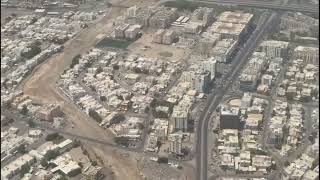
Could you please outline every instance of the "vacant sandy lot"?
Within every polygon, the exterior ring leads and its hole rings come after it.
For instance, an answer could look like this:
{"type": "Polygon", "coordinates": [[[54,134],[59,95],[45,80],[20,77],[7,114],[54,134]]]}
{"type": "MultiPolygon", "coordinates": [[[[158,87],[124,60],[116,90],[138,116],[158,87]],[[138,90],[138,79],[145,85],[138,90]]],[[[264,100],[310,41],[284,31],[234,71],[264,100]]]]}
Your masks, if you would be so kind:
{"type": "Polygon", "coordinates": [[[173,60],[179,60],[186,56],[186,50],[169,45],[165,45],[154,43],[152,42],[153,36],[152,38],[153,33],[149,32],[145,33],[144,33],[142,37],[135,42],[130,45],[127,49],[134,53],[145,57],[156,58],[156,57],[164,59],[173,60]],[[173,55],[170,57],[165,57],[160,55],[160,53],[168,53],[173,55]]]}

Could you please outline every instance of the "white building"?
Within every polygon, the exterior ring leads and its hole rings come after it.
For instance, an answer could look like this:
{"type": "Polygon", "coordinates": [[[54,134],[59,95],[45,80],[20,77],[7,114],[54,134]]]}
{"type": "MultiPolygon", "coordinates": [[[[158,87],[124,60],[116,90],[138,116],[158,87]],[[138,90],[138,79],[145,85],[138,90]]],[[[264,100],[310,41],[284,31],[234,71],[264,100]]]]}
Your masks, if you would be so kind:
{"type": "Polygon", "coordinates": [[[289,42],[280,41],[270,40],[265,40],[267,41],[263,41],[260,45],[260,48],[262,52],[265,52],[267,57],[273,57],[271,58],[278,57],[282,57],[286,55],[288,49],[289,43],[289,42]]]}
{"type": "Polygon", "coordinates": [[[319,64],[319,48],[317,47],[313,47],[299,46],[294,49],[294,57],[297,59],[301,59],[305,61],[306,63],[313,64],[319,64]]]}
{"type": "Polygon", "coordinates": [[[171,117],[171,121],[173,125],[173,127],[176,131],[177,130],[187,131],[188,127],[188,112],[186,111],[176,111],[174,110],[171,117]]]}
{"type": "Polygon", "coordinates": [[[178,132],[178,133],[171,134],[169,135],[169,139],[170,143],[169,152],[172,153],[180,155],[182,154],[181,148],[182,150],[182,139],[183,135],[182,132],[178,132]]]}

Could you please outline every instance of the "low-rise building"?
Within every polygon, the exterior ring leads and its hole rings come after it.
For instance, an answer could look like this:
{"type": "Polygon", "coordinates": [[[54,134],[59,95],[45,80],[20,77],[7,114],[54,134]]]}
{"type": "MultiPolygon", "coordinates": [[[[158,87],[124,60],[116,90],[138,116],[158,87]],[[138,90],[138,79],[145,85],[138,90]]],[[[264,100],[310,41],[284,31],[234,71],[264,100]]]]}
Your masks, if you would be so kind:
{"type": "Polygon", "coordinates": [[[311,64],[315,64],[319,65],[319,48],[317,47],[313,47],[299,46],[294,49],[294,57],[297,59],[301,59],[305,61],[306,63],[311,64]]]}
{"type": "Polygon", "coordinates": [[[10,163],[2,168],[1,171],[1,179],[10,179],[16,175],[20,173],[21,167],[25,165],[30,165],[34,163],[35,162],[35,158],[32,156],[28,154],[25,154],[19,157],[15,160],[10,163]]]}
{"type": "Polygon", "coordinates": [[[40,119],[41,120],[52,121],[54,117],[58,117],[62,115],[63,113],[59,105],[55,104],[49,104],[51,105],[46,105],[40,108],[36,113],[36,117],[40,119]]]}
{"type": "Polygon", "coordinates": [[[125,38],[130,39],[135,39],[137,36],[141,28],[141,25],[135,24],[137,25],[132,25],[124,31],[125,37],[125,38]]]}
{"type": "Polygon", "coordinates": [[[118,38],[124,38],[125,36],[125,31],[128,29],[129,25],[130,24],[125,24],[121,25],[116,28],[115,29],[115,37],[118,38]]]}

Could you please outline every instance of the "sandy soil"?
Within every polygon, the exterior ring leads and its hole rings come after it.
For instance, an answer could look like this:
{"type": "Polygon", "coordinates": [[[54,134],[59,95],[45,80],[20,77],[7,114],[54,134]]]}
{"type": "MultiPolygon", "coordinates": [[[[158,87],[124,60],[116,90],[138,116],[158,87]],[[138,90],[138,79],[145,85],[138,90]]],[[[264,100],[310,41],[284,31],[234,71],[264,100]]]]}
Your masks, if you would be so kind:
{"type": "Polygon", "coordinates": [[[106,29],[107,30],[111,31],[112,27],[112,23],[110,23],[110,18],[117,16],[122,12],[119,8],[113,8],[109,16],[105,16],[100,22],[88,28],[83,31],[75,38],[71,40],[65,44],[65,48],[63,52],[54,56],[50,58],[44,63],[37,67],[32,74],[30,78],[25,80],[23,90],[25,94],[30,96],[31,98],[44,103],[56,103],[60,104],[63,110],[69,116],[73,123],[74,123],[75,127],[72,131],[85,135],[92,137],[96,137],[101,139],[105,139],[109,136],[106,131],[99,127],[97,123],[95,123],[89,119],[74,105],[59,92],[56,83],[59,78],[59,75],[62,74],[63,70],[68,67],[71,62],[73,57],[78,54],[82,54],[90,50],[97,41],[96,36],[101,33],[106,33],[106,29]]]}
{"type": "Polygon", "coordinates": [[[114,173],[114,179],[117,180],[142,180],[143,178],[137,168],[137,161],[133,155],[131,154],[128,156],[123,156],[124,153],[121,153],[120,151],[113,148],[105,148],[100,146],[96,146],[92,147],[87,148],[89,153],[94,153],[95,155],[100,157],[103,162],[104,166],[110,168],[114,173]]]}
{"type": "MultiPolygon", "coordinates": [[[[112,137],[108,131],[106,131],[99,127],[97,123],[90,119],[82,112],[59,91],[56,83],[63,71],[71,64],[72,58],[78,54],[84,54],[94,46],[98,42],[97,35],[110,33],[113,29],[112,23],[112,19],[122,14],[126,9],[118,7],[113,7],[111,13],[98,22],[97,24],[91,25],[86,29],[81,32],[73,39],[67,42],[64,46],[65,48],[63,52],[50,58],[36,68],[33,72],[30,77],[25,79],[21,86],[25,94],[30,96],[30,98],[43,103],[56,103],[60,105],[74,125],[74,129],[66,129],[69,131],[79,135],[91,137],[99,139],[103,139],[111,142],[112,137]]],[[[111,165],[117,179],[122,180],[128,179],[132,180],[141,179],[135,167],[134,161],[130,161],[127,159],[122,157],[116,152],[105,147],[101,147],[96,145],[92,149],[97,153],[99,153],[102,158],[111,165]]],[[[152,1],[145,1],[147,2],[130,0],[121,3],[130,6],[136,4],[138,5],[152,3],[152,1]]]]}
{"type": "Polygon", "coordinates": [[[147,32],[148,33],[144,33],[142,37],[135,42],[130,45],[127,49],[136,54],[138,54],[142,56],[153,58],[157,57],[159,58],[171,60],[179,60],[183,58],[186,54],[184,49],[174,47],[174,46],[158,44],[156,43],[152,43],[153,36],[152,38],[153,33],[147,32]],[[159,54],[159,53],[167,52],[172,53],[172,56],[170,57],[164,57],[160,55],[159,54]],[[145,46],[149,46],[148,48],[144,48],[145,46]]]}

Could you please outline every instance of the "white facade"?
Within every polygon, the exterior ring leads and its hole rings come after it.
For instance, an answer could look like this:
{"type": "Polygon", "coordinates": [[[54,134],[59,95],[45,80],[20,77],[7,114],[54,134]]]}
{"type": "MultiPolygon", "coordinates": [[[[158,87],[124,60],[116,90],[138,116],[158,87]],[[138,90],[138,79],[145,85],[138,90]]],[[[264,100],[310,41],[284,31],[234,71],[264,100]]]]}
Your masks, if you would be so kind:
{"type": "Polygon", "coordinates": [[[182,148],[182,135],[181,133],[177,133],[175,134],[170,134],[169,139],[170,143],[169,152],[176,154],[182,154],[181,150],[182,148]]]}
{"type": "Polygon", "coordinates": [[[294,49],[294,57],[297,59],[301,59],[305,61],[306,63],[317,64],[318,66],[319,62],[319,48],[315,47],[311,47],[299,46],[294,49]]]}

